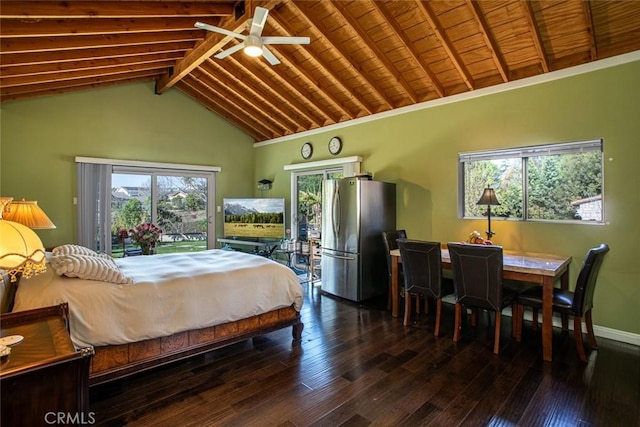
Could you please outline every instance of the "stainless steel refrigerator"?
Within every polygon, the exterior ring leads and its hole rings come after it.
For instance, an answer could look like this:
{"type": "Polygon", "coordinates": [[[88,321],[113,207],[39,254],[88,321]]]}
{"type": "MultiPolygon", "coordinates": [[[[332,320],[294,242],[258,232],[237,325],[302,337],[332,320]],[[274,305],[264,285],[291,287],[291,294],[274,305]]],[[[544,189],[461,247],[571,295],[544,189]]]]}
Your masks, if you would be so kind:
{"type": "Polygon", "coordinates": [[[338,180],[326,180],[323,185],[322,234],[322,291],[340,297],[357,302],[387,293],[388,285],[388,278],[382,231],[392,230],[396,229],[396,191],[395,184],[356,178],[347,178],[338,180]]]}

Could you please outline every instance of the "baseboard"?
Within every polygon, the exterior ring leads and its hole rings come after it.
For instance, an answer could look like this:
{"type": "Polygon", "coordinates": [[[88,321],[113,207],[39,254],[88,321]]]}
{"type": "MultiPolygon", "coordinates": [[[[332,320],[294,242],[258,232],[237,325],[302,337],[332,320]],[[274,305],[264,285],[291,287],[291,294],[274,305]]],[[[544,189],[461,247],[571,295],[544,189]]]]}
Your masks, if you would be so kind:
{"type": "MultiPolygon", "coordinates": [[[[636,334],[628,332],[605,327],[596,325],[594,325],[594,334],[598,337],[605,338],[637,346],[640,346],[640,334],[636,334]]],[[[556,327],[561,328],[561,318],[554,314],[553,321],[553,326],[556,327]]],[[[451,304],[455,304],[454,296],[448,296],[443,298],[443,302],[451,304]]],[[[532,320],[532,313],[530,310],[526,310],[524,314],[524,319],[530,321],[532,320]]],[[[503,314],[510,317],[512,316],[511,307],[508,307],[503,310],[503,314]]],[[[573,321],[569,321],[569,329],[573,331],[573,321]]],[[[586,327],[583,322],[582,328],[584,333],[586,333],[586,327]]],[[[539,321],[541,321],[541,311],[539,314],[539,321]]]]}

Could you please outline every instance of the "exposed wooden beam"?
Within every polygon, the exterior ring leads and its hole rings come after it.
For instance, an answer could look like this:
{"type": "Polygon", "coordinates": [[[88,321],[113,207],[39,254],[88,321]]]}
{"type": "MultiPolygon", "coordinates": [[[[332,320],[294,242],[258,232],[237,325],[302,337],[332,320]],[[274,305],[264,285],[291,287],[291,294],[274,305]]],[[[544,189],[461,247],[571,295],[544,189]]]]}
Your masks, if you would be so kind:
{"type": "Polygon", "coordinates": [[[67,50],[136,45],[152,45],[160,43],[183,42],[190,42],[192,47],[194,42],[205,39],[202,31],[194,28],[190,31],[182,31],[147,33],[139,33],[99,35],[83,35],[48,37],[28,37],[0,39],[0,51],[3,55],[17,53],[42,52],[60,50],[67,50]]]}
{"type": "Polygon", "coordinates": [[[398,83],[402,89],[400,92],[404,92],[404,95],[408,97],[412,103],[418,102],[418,98],[414,90],[397,70],[393,64],[389,61],[386,55],[371,38],[368,34],[362,27],[358,21],[352,17],[344,3],[340,2],[326,3],[332,5],[334,10],[344,19],[366,47],[372,52],[374,58],[381,63],[385,71],[392,76],[397,89],[398,83]]]}
{"type": "MultiPolygon", "coordinates": [[[[171,73],[159,80],[156,86],[156,94],[162,94],[178,81],[227,44],[235,38],[229,36],[223,37],[218,34],[208,33],[205,40],[196,45],[192,52],[189,52],[182,60],[177,62],[171,73]]],[[[250,17],[247,12],[237,20],[233,16],[223,20],[217,24],[222,28],[231,28],[233,32],[240,33],[246,30],[246,25],[247,21],[250,17]]],[[[270,0],[261,5],[269,10],[282,0],[270,0]]]]}
{"type": "Polygon", "coordinates": [[[80,79],[53,82],[4,88],[0,89],[0,96],[4,101],[6,97],[10,97],[14,95],[31,92],[51,93],[75,87],[80,87],[91,88],[95,84],[118,81],[128,81],[134,79],[139,79],[145,77],[158,77],[158,70],[144,70],[135,72],[127,72],[97,77],[91,77],[80,79]]]}
{"type": "MultiPolygon", "coordinates": [[[[350,95],[350,100],[357,104],[360,109],[365,111],[367,114],[371,114],[373,111],[371,107],[363,103],[358,95],[344,79],[341,75],[337,73],[316,54],[309,48],[299,50],[305,56],[310,57],[315,63],[321,65],[321,70],[329,75],[330,79],[335,85],[339,86],[342,90],[350,95]]],[[[287,22],[279,15],[272,13],[270,16],[271,24],[282,29],[289,34],[293,34],[295,33],[287,22]]]]}
{"type": "Polygon", "coordinates": [[[428,4],[420,0],[416,0],[419,8],[423,13],[427,21],[432,28],[435,34],[453,65],[456,69],[469,90],[474,90],[474,85],[473,78],[465,67],[463,62],[454,48],[452,43],[444,29],[439,22],[436,15],[428,4]]]}
{"type": "MultiPolygon", "coordinates": [[[[248,67],[244,64],[236,60],[232,57],[228,57],[229,61],[224,62],[220,62],[220,66],[224,66],[228,64],[235,70],[245,73],[245,79],[252,79],[256,81],[256,84],[268,92],[284,106],[288,106],[294,112],[293,116],[297,115],[301,117],[307,122],[306,129],[314,128],[322,126],[324,121],[314,116],[311,109],[301,102],[300,98],[293,96],[283,96],[289,94],[289,92],[280,90],[279,85],[265,84],[265,79],[273,80],[257,71],[257,67],[248,67]]],[[[278,75],[276,78],[279,79],[278,75]]]]}
{"type": "Polygon", "coordinates": [[[217,93],[229,103],[245,113],[245,115],[252,118],[255,122],[260,123],[273,134],[278,135],[287,134],[287,128],[281,124],[269,113],[259,107],[249,99],[244,98],[225,85],[217,76],[210,74],[201,67],[190,73],[196,78],[206,84],[213,92],[217,93]]]}
{"type": "Polygon", "coordinates": [[[341,47],[339,42],[333,40],[329,37],[329,33],[320,29],[316,24],[310,13],[300,8],[299,4],[292,2],[288,2],[287,5],[293,8],[314,30],[318,34],[322,34],[326,42],[351,66],[351,70],[374,91],[376,96],[384,105],[388,109],[393,108],[393,102],[375,83],[372,79],[363,72],[355,60],[351,59],[350,55],[341,47]]]}
{"type": "Polygon", "coordinates": [[[548,58],[545,52],[543,41],[536,22],[532,4],[527,0],[521,0],[520,3],[522,6],[523,12],[528,24],[532,40],[539,57],[542,68],[544,72],[549,72],[550,68],[548,58]]]}
{"type": "Polygon", "coordinates": [[[470,10],[473,14],[486,45],[490,51],[492,57],[497,69],[501,76],[504,82],[508,82],[509,80],[507,65],[499,51],[496,42],[491,34],[479,4],[477,0],[466,0],[470,10]]]}
{"type": "MultiPolygon", "coordinates": [[[[123,18],[105,19],[56,19],[34,20],[0,19],[0,36],[4,38],[15,37],[56,36],[113,34],[173,31],[192,31],[197,17],[178,18],[135,18],[127,19],[123,18]]],[[[210,20],[219,18],[208,18],[210,20]]]]}
{"type": "Polygon", "coordinates": [[[42,64],[46,63],[85,60],[107,58],[112,58],[143,55],[152,55],[161,53],[184,52],[190,48],[192,42],[177,43],[157,44],[147,46],[132,46],[108,47],[92,49],[83,49],[64,51],[38,52],[20,54],[2,55],[1,62],[3,68],[13,66],[33,64],[42,64]]]}
{"type": "Polygon", "coordinates": [[[192,73],[183,80],[183,82],[196,87],[199,85],[198,92],[208,97],[212,104],[220,106],[221,110],[235,117],[237,121],[245,124],[249,128],[254,130],[251,134],[256,134],[263,135],[267,138],[271,138],[274,134],[272,131],[259,122],[250,118],[247,118],[246,112],[238,108],[234,105],[230,103],[218,92],[214,90],[198,79],[192,73]]]}
{"type": "Polygon", "coordinates": [[[296,82],[299,91],[307,93],[306,98],[315,103],[320,109],[322,104],[318,99],[313,99],[317,96],[342,114],[336,114],[331,110],[323,108],[324,113],[335,123],[342,121],[342,118],[351,119],[355,116],[321,84],[302,67],[301,68],[290,55],[279,49],[277,54],[283,65],[294,72],[298,78],[314,89],[311,93],[300,84],[296,82]]]}
{"type": "Polygon", "coordinates": [[[188,76],[176,84],[175,87],[212,111],[225,119],[245,132],[257,141],[268,139],[272,136],[268,134],[262,134],[253,127],[249,125],[227,108],[219,103],[219,99],[215,98],[210,94],[206,94],[200,91],[204,85],[192,77],[188,76]]]}
{"type": "Polygon", "coordinates": [[[0,92],[0,97],[3,102],[13,101],[54,95],[107,87],[117,86],[155,80],[153,76],[148,76],[144,76],[127,78],[111,81],[102,82],[98,83],[90,82],[84,85],[79,85],[71,87],[65,87],[57,88],[53,87],[48,89],[42,89],[38,91],[31,91],[9,95],[0,92]]]}
{"type": "Polygon", "coordinates": [[[220,66],[218,62],[209,59],[199,66],[211,75],[216,75],[227,87],[238,87],[240,92],[246,97],[248,95],[252,102],[259,105],[263,109],[270,112],[273,115],[277,115],[280,123],[286,124],[287,128],[293,133],[300,132],[306,129],[293,119],[292,120],[290,111],[285,112],[287,105],[280,105],[269,96],[259,85],[255,85],[250,79],[242,78],[220,66]]]}
{"type": "Polygon", "coordinates": [[[60,19],[69,18],[113,18],[134,16],[139,17],[164,17],[187,16],[230,16],[233,12],[233,4],[228,2],[196,2],[162,1],[57,1],[40,1],[36,0],[22,1],[3,0],[0,16],[7,18],[33,19],[52,18],[60,19]]]}
{"type": "Polygon", "coordinates": [[[589,47],[591,60],[594,61],[598,59],[598,55],[597,48],[595,30],[591,8],[591,4],[590,0],[581,1],[584,13],[584,17],[586,25],[586,29],[589,37],[589,47]]]}
{"type": "Polygon", "coordinates": [[[429,81],[430,85],[434,88],[439,97],[445,96],[445,90],[439,82],[435,74],[430,68],[421,61],[419,54],[415,49],[412,42],[407,37],[402,28],[400,27],[395,19],[381,2],[372,1],[372,4],[386,23],[388,25],[393,29],[398,38],[402,43],[406,51],[423,72],[425,76],[429,81]]]}
{"type": "Polygon", "coordinates": [[[128,64],[109,67],[85,69],[81,70],[72,70],[61,73],[50,73],[33,75],[9,76],[0,76],[0,88],[28,85],[43,84],[54,82],[60,82],[80,79],[95,78],[99,78],[112,75],[121,75],[122,73],[144,71],[154,71],[158,77],[174,62],[171,60],[158,62],[143,62],[135,64],[128,64]]]}
{"type": "Polygon", "coordinates": [[[263,84],[278,88],[283,93],[287,93],[288,99],[310,112],[314,112],[317,117],[314,121],[320,126],[324,126],[335,122],[325,111],[315,104],[314,99],[309,99],[308,91],[297,81],[280,75],[275,69],[277,68],[269,64],[262,58],[251,58],[244,55],[231,55],[221,61],[237,61],[241,63],[253,73],[262,78],[263,84]]]}
{"type": "Polygon", "coordinates": [[[152,55],[144,55],[115,58],[108,58],[72,61],[54,62],[39,64],[4,67],[0,66],[0,78],[23,76],[32,76],[46,74],[54,74],[82,70],[95,70],[103,68],[158,62],[173,61],[180,58],[182,54],[178,52],[171,52],[152,55]]]}
{"type": "MultiPolygon", "coordinates": [[[[226,37],[206,31],[206,38],[201,42],[181,60],[176,63],[171,73],[160,79],[157,83],[155,92],[160,95],[165,92],[185,76],[200,65],[204,61],[226,45],[234,38],[226,35],[226,37]]],[[[241,32],[246,26],[245,21],[242,24],[235,27],[232,31],[237,32],[241,32]]]]}

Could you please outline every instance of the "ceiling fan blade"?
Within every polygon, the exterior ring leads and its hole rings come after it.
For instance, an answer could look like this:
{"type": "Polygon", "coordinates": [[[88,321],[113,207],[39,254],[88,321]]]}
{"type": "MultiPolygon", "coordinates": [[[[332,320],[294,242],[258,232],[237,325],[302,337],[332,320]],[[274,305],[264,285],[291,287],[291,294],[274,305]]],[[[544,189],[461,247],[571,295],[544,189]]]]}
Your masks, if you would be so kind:
{"type": "Polygon", "coordinates": [[[225,29],[200,22],[196,22],[194,25],[195,27],[213,32],[219,33],[225,35],[241,39],[241,40],[245,40],[246,36],[242,34],[236,33],[225,29]]]}
{"type": "Polygon", "coordinates": [[[265,25],[268,16],[269,10],[265,8],[260,7],[256,7],[254,13],[251,25],[250,31],[250,35],[259,36],[261,35],[265,25]]]}
{"type": "Polygon", "coordinates": [[[215,55],[214,57],[218,59],[222,59],[244,48],[246,43],[242,42],[238,44],[215,55]]]}
{"type": "Polygon", "coordinates": [[[262,47],[263,52],[262,54],[265,59],[272,65],[276,65],[281,63],[280,62],[270,50],[265,46],[262,47]]]}
{"type": "Polygon", "coordinates": [[[310,37],[262,37],[262,43],[266,45],[267,44],[310,44],[310,37]]]}

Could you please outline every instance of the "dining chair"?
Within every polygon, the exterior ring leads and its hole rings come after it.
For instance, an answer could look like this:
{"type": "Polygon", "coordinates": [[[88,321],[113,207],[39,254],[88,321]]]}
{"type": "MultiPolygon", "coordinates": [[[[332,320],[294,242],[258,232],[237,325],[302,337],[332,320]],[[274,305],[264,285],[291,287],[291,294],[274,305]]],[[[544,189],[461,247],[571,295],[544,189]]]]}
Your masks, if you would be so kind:
{"type": "Polygon", "coordinates": [[[455,309],[454,343],[460,339],[463,307],[476,308],[495,312],[494,343],[494,354],[499,354],[501,325],[501,313],[503,309],[514,301],[517,294],[513,291],[503,287],[503,250],[501,246],[452,243],[448,244],[452,270],[456,302],[455,309]]]}
{"type": "MultiPolygon", "coordinates": [[[[400,230],[382,231],[382,237],[384,242],[386,258],[387,262],[389,283],[391,282],[392,270],[392,262],[390,252],[392,250],[398,249],[397,240],[399,238],[406,238],[407,236],[405,229],[398,229],[400,230]]],[[[392,303],[391,294],[392,290],[389,284],[388,295],[387,309],[391,309],[391,301],[392,303]]],[[[398,282],[402,283],[401,281],[398,282]]]]}
{"type": "MultiPolygon", "coordinates": [[[[597,277],[605,255],[609,250],[609,246],[603,243],[596,247],[589,249],[583,261],[576,283],[574,291],[557,288],[553,288],[552,310],[559,313],[573,316],[574,324],[574,333],[578,355],[583,362],[587,361],[583,343],[582,328],[582,319],[584,318],[591,349],[597,349],[598,347],[593,330],[592,316],[593,298],[597,277]]],[[[528,306],[538,310],[542,308],[543,290],[542,286],[537,286],[519,294],[516,299],[518,315],[516,341],[521,341],[524,306],[528,306]]],[[[534,312],[533,323],[537,324],[537,312],[534,312]]]]}
{"type": "Polygon", "coordinates": [[[400,251],[404,276],[405,305],[404,326],[408,326],[411,314],[412,296],[416,296],[418,300],[422,296],[427,301],[429,297],[436,301],[436,320],[434,332],[434,336],[439,337],[442,306],[442,297],[453,293],[453,283],[448,279],[442,279],[442,272],[441,247],[440,242],[432,242],[399,238],[397,242],[400,251]]]}

